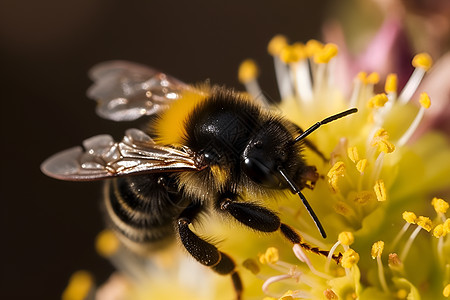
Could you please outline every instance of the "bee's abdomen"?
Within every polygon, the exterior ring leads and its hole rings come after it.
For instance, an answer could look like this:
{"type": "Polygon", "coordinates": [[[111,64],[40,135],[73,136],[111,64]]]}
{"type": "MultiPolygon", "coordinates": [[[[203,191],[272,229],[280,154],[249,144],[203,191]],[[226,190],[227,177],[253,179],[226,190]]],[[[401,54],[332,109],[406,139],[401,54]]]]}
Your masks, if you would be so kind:
{"type": "Polygon", "coordinates": [[[177,217],[184,207],[180,202],[181,198],[179,193],[169,193],[166,188],[157,182],[161,175],[151,174],[138,176],[114,179],[105,183],[104,196],[104,203],[107,222],[119,235],[119,236],[132,243],[152,246],[173,238],[174,234],[173,220],[177,217]]]}

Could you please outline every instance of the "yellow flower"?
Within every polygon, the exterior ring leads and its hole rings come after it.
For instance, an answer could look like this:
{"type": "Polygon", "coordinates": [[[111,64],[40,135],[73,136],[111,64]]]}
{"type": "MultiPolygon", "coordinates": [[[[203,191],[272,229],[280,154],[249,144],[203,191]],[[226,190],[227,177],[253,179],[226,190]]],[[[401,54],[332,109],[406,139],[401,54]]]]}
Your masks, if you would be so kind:
{"type": "MultiPolygon", "coordinates": [[[[442,199],[432,201],[437,215],[421,216],[431,211],[429,195],[450,186],[450,147],[443,137],[435,133],[431,133],[412,143],[411,138],[431,101],[425,94],[420,97],[421,107],[411,103],[415,90],[432,63],[428,56],[422,54],[414,59],[415,73],[402,91],[398,91],[396,75],[390,74],[385,83],[385,93],[376,95],[373,86],[383,79],[376,73],[361,73],[355,78],[353,93],[347,97],[333,81],[331,69],[338,50],[335,45],[311,41],[305,44],[288,44],[286,37],[277,36],[269,44],[269,53],[273,56],[281,101],[275,108],[284,116],[304,129],[327,117],[352,107],[358,107],[358,113],[324,126],[307,137],[325,155],[325,159],[307,147],[304,152],[306,164],[315,166],[320,177],[313,190],[306,189],[302,191],[327,229],[328,238],[324,240],[319,236],[316,227],[294,196],[266,202],[278,211],[283,222],[293,227],[311,247],[312,253],[305,252],[299,244],[289,245],[277,234],[263,236],[242,228],[230,229],[230,224],[207,218],[208,234],[224,237],[219,246],[236,260],[244,287],[243,298],[292,299],[310,298],[317,299],[420,299],[430,299],[449,293],[447,273],[450,268],[450,222],[447,215],[448,203],[442,199]],[[321,252],[315,245],[330,252],[321,252]]],[[[102,235],[98,242],[99,251],[111,261],[127,279],[131,287],[125,291],[129,299],[156,299],[166,297],[188,299],[232,299],[234,295],[229,279],[217,275],[189,258],[177,246],[150,258],[135,257],[108,235],[102,235]]],[[[257,81],[258,69],[254,61],[245,61],[238,73],[250,96],[257,98],[263,94],[257,81]]],[[[201,235],[203,227],[194,228],[201,235]]]]}

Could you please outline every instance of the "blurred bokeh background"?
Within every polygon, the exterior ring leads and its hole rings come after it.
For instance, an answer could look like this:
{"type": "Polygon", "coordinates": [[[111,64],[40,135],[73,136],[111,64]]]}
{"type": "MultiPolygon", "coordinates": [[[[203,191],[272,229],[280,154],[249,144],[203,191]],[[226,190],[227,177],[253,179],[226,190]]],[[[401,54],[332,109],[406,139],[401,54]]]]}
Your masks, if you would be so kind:
{"type": "Polygon", "coordinates": [[[262,69],[262,86],[273,98],[277,97],[271,57],[266,52],[266,44],[274,34],[282,33],[297,41],[319,36],[326,1],[230,1],[213,3],[209,1],[146,1],[82,0],[72,1],[40,0],[5,0],[0,2],[1,118],[1,209],[3,261],[0,268],[2,273],[0,299],[58,299],[70,276],[75,270],[84,269],[91,270],[100,284],[112,271],[111,264],[96,254],[94,246],[95,236],[103,227],[99,207],[102,184],[62,182],[44,176],[39,169],[40,163],[51,154],[78,144],[85,138],[102,133],[110,133],[118,139],[128,127],[139,126],[134,123],[120,124],[101,119],[94,114],[95,102],[86,98],[85,92],[90,83],[86,73],[93,64],[110,59],[124,59],[138,62],[152,66],[187,82],[198,82],[206,79],[232,87],[241,88],[237,80],[237,69],[240,62],[247,57],[255,57],[262,69]]]}
{"type": "MultiPolygon", "coordinates": [[[[54,0],[2,0],[0,4],[1,124],[1,218],[3,235],[1,246],[4,260],[1,264],[1,299],[58,299],[70,276],[75,270],[86,269],[92,271],[98,283],[103,282],[113,270],[110,264],[96,254],[94,246],[95,236],[103,227],[99,206],[101,195],[101,184],[64,182],[45,177],[39,170],[40,163],[51,154],[78,144],[85,138],[102,133],[109,133],[119,139],[126,128],[139,126],[139,123],[116,123],[101,119],[94,114],[95,102],[86,98],[85,92],[90,83],[86,73],[93,64],[110,59],[125,59],[152,66],[189,83],[193,83],[209,79],[213,82],[240,89],[236,74],[240,62],[247,57],[255,58],[261,69],[260,83],[264,91],[274,99],[278,97],[271,57],[266,52],[267,43],[275,34],[282,33],[294,41],[306,41],[312,38],[320,38],[323,24],[330,15],[343,16],[346,8],[337,5],[337,1],[255,1],[231,1],[213,3],[209,1],[77,0],[58,1],[54,0]]],[[[353,41],[353,49],[361,48],[383,19],[380,8],[372,3],[354,0],[366,13],[353,15],[361,18],[357,26],[368,28],[363,35],[353,41]]],[[[343,26],[349,29],[355,28],[355,24],[341,17],[343,26]]]]}

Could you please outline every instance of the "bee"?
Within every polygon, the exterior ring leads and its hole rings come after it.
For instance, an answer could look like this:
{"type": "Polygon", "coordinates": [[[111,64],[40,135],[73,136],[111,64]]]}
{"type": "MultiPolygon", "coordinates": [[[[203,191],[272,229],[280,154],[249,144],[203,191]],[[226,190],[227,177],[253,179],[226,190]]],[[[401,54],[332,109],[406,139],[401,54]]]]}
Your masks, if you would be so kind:
{"type": "MultiPolygon", "coordinates": [[[[325,231],[301,190],[305,188],[312,188],[319,177],[315,167],[308,165],[302,156],[302,147],[307,146],[321,155],[320,151],[305,138],[320,126],[358,111],[353,108],[324,119],[304,131],[294,124],[243,93],[217,86],[203,85],[196,86],[188,85],[168,75],[135,63],[120,61],[110,61],[95,66],[89,73],[94,82],[87,95],[98,102],[97,115],[115,121],[132,121],[144,116],[149,116],[150,121],[145,130],[129,129],[121,141],[117,142],[109,135],[98,135],[85,140],[82,145],[58,153],[46,160],[41,166],[43,173],[57,179],[75,181],[87,181],[105,179],[103,203],[108,226],[113,229],[123,244],[140,254],[161,247],[177,238],[192,257],[202,264],[223,275],[230,275],[238,300],[242,297],[243,285],[232,258],[206,239],[196,234],[188,225],[197,221],[200,213],[214,211],[227,216],[256,231],[270,233],[278,231],[291,242],[317,254],[326,255],[330,252],[305,244],[299,235],[273,211],[263,206],[258,200],[289,191],[299,196],[323,237],[327,237],[325,231]]],[[[337,263],[341,257],[341,253],[331,255],[337,263]]]]}

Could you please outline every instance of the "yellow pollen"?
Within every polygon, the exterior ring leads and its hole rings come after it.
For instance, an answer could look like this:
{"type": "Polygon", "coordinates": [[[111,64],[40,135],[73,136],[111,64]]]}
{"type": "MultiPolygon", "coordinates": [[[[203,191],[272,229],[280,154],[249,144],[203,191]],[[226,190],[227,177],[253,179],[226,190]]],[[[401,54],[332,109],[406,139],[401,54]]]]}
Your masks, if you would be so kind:
{"type": "Polygon", "coordinates": [[[380,79],[380,77],[378,73],[376,72],[372,72],[372,73],[368,75],[366,79],[368,84],[374,84],[374,85],[378,83],[380,79]]]}
{"type": "Polygon", "coordinates": [[[255,275],[259,273],[260,271],[260,269],[257,263],[254,259],[249,259],[251,258],[247,259],[243,262],[243,266],[250,271],[255,275]]]}
{"type": "Polygon", "coordinates": [[[356,163],[359,159],[359,156],[358,151],[356,147],[349,147],[347,150],[348,156],[352,162],[356,163]]]}
{"type": "Polygon", "coordinates": [[[362,174],[363,174],[368,162],[367,159],[363,159],[359,161],[358,161],[356,165],[357,170],[362,174]]]}
{"type": "Polygon", "coordinates": [[[386,201],[387,197],[385,185],[383,180],[382,179],[378,179],[380,180],[377,180],[374,186],[374,190],[378,201],[386,201]]]}
{"type": "Polygon", "coordinates": [[[431,68],[433,61],[432,63],[432,59],[429,54],[425,53],[416,54],[412,61],[412,65],[416,68],[421,68],[427,71],[431,68]]]}
{"type": "Polygon", "coordinates": [[[338,51],[338,49],[336,45],[331,43],[324,45],[323,49],[314,55],[314,61],[319,64],[326,63],[328,63],[331,59],[337,55],[338,51]]]}
{"type": "Polygon", "coordinates": [[[341,232],[338,236],[338,240],[339,240],[341,244],[349,246],[349,245],[353,244],[354,240],[354,236],[352,232],[341,232]]]}
{"type": "Polygon", "coordinates": [[[437,238],[443,237],[447,235],[447,233],[444,229],[444,228],[443,224],[440,224],[436,226],[433,230],[433,236],[437,238]]]}
{"type": "Polygon", "coordinates": [[[338,176],[343,176],[345,171],[345,164],[341,161],[339,161],[335,163],[328,173],[327,176],[330,178],[338,176]]]}
{"type": "Polygon", "coordinates": [[[338,296],[333,292],[334,291],[330,289],[326,289],[323,293],[326,299],[329,300],[338,299],[338,296]]]}
{"type": "Polygon", "coordinates": [[[416,221],[416,224],[424,229],[429,232],[431,231],[432,227],[432,221],[428,218],[429,217],[419,216],[416,221]]]}
{"type": "Polygon", "coordinates": [[[324,46],[323,45],[322,43],[316,40],[312,39],[307,42],[305,46],[305,50],[308,57],[312,57],[322,50],[324,46]]]}
{"type": "Polygon", "coordinates": [[[415,224],[417,219],[417,217],[415,213],[406,211],[404,212],[403,212],[402,216],[405,221],[411,224],[415,224]]]}
{"type": "Polygon", "coordinates": [[[427,93],[424,92],[420,94],[419,102],[421,105],[423,107],[427,109],[431,106],[431,101],[427,93]]]}
{"type": "Polygon", "coordinates": [[[342,267],[346,268],[350,268],[359,262],[359,254],[351,248],[344,252],[341,262],[342,267]]]}
{"type": "Polygon", "coordinates": [[[444,297],[450,297],[450,284],[447,284],[443,290],[443,293],[444,297]]]}
{"type": "Polygon", "coordinates": [[[367,73],[363,71],[362,71],[357,74],[357,78],[363,83],[365,84],[367,79],[367,73]]]}
{"type": "Polygon", "coordinates": [[[357,192],[354,199],[354,202],[360,204],[360,205],[364,205],[375,200],[375,197],[373,192],[364,190],[364,191],[357,192]]]}
{"type": "Polygon", "coordinates": [[[373,259],[378,258],[376,257],[381,257],[382,253],[384,249],[384,242],[382,241],[377,241],[379,242],[375,242],[372,246],[371,255],[373,259]]]}
{"type": "Polygon", "coordinates": [[[246,83],[251,81],[255,79],[258,75],[259,71],[257,66],[254,60],[248,59],[244,61],[243,61],[239,67],[238,74],[239,81],[242,83],[246,83]]]}
{"type": "Polygon", "coordinates": [[[64,291],[62,295],[62,300],[82,300],[86,298],[93,285],[93,279],[90,273],[86,271],[81,270],[76,272],[70,277],[68,285],[64,291]]]}
{"type": "Polygon", "coordinates": [[[273,247],[269,247],[264,254],[263,254],[259,256],[259,260],[262,264],[266,264],[268,263],[272,264],[276,263],[279,259],[279,253],[277,248],[273,247]]]}
{"type": "Polygon", "coordinates": [[[388,103],[388,98],[386,94],[385,93],[381,93],[374,96],[369,100],[368,105],[369,108],[373,108],[378,107],[376,108],[382,107],[384,106],[387,101],[388,103]]]}
{"type": "Polygon", "coordinates": [[[283,48],[280,53],[280,59],[287,64],[297,62],[306,57],[305,51],[304,50],[304,46],[300,43],[296,43],[292,45],[288,45],[283,48]]]}
{"type": "Polygon", "coordinates": [[[385,92],[388,93],[393,93],[397,92],[397,85],[398,79],[397,75],[392,73],[387,76],[385,84],[385,92]]]}
{"type": "Polygon", "coordinates": [[[278,56],[281,52],[284,47],[288,44],[287,39],[285,36],[281,35],[275,35],[270,41],[268,45],[268,51],[270,55],[274,56],[278,56]]]}
{"type": "Polygon", "coordinates": [[[388,140],[389,136],[386,130],[382,128],[381,127],[374,135],[371,145],[373,146],[377,146],[379,151],[382,152],[387,153],[391,153],[395,150],[395,146],[388,140]]]}
{"type": "Polygon", "coordinates": [[[448,203],[444,200],[440,198],[434,197],[431,203],[437,213],[446,213],[449,207],[449,203],[448,203]]]}
{"type": "Polygon", "coordinates": [[[96,244],[95,244],[97,252],[101,255],[105,257],[109,257],[115,254],[118,250],[120,246],[120,243],[118,239],[115,235],[111,230],[103,230],[103,231],[99,233],[96,239],[96,244]]]}
{"type": "Polygon", "coordinates": [[[272,297],[264,297],[263,300],[278,300],[276,298],[272,297]]]}
{"type": "Polygon", "coordinates": [[[443,225],[444,226],[444,230],[448,233],[450,233],[450,219],[448,218],[447,218],[443,225]]]}

